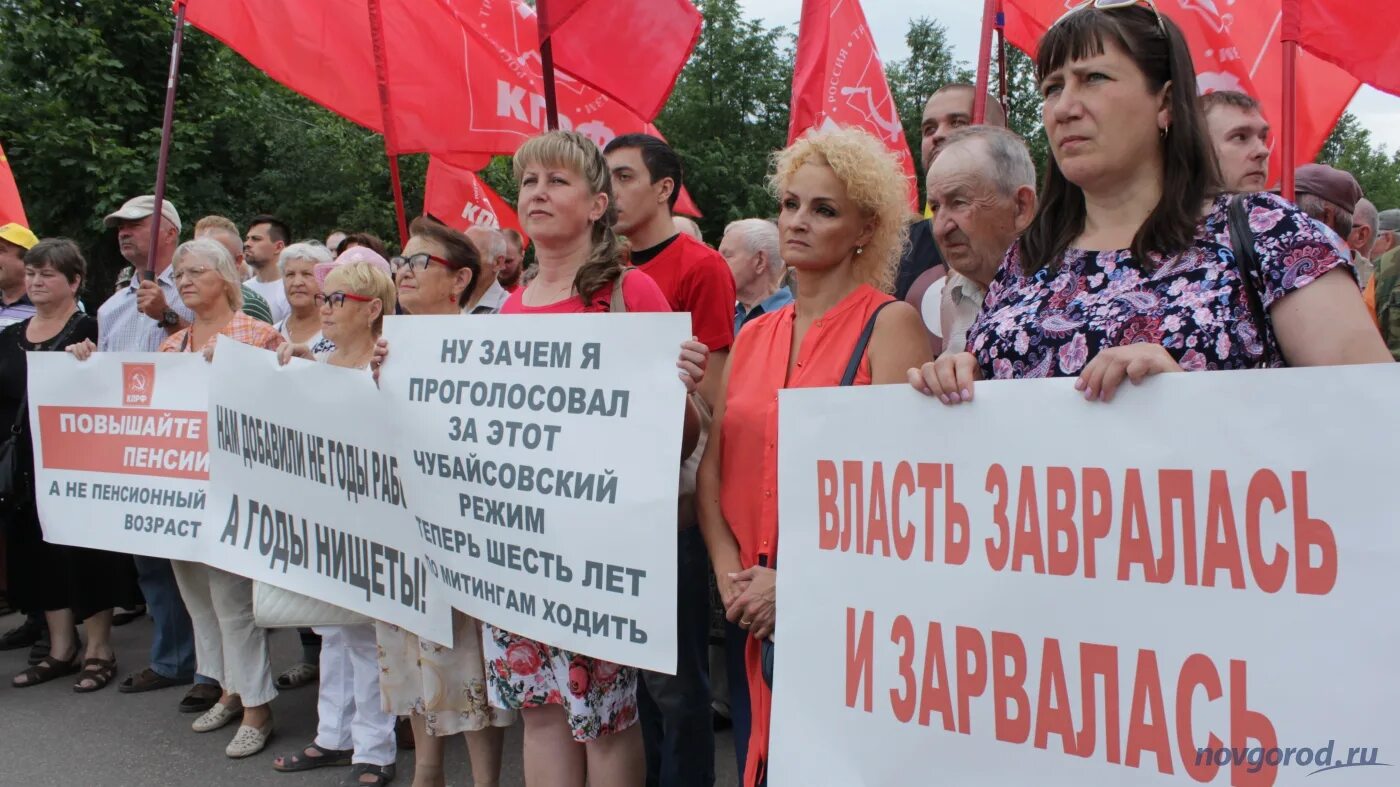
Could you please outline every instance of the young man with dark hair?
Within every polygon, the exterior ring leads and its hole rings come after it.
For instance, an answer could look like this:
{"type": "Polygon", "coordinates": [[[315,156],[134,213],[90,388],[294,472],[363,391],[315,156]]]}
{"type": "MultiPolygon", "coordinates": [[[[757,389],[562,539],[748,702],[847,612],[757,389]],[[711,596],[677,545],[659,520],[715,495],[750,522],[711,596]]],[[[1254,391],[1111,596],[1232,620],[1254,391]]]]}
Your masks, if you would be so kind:
{"type": "MultiPolygon", "coordinates": [[[[691,313],[693,334],[711,350],[708,365],[699,395],[712,411],[718,397],[733,333],[736,294],[733,276],[723,257],[706,245],[676,230],[672,213],[684,181],[680,158],[666,142],[644,133],[617,137],[604,148],[618,210],[617,231],[631,242],[631,262],[649,275],[661,289],[674,311],[691,313]]],[[[704,436],[682,469],[681,529],[678,535],[678,662],[675,676],[645,671],[637,693],[647,757],[648,785],[709,787],[714,781],[714,743],[708,669],[709,593],[709,560],[694,514],[694,470],[705,443],[704,436]]]]}
{"type": "Polygon", "coordinates": [[[1270,148],[1270,126],[1262,114],[1260,104],[1252,97],[1236,91],[1215,91],[1199,97],[1198,104],[1205,115],[1211,140],[1221,172],[1224,190],[1234,192],[1252,192],[1265,190],[1268,184],[1270,148]]]}
{"type": "Polygon", "coordinates": [[[291,233],[288,225],[276,217],[264,214],[256,216],[250,221],[244,243],[244,258],[249,267],[253,268],[254,276],[244,284],[266,300],[271,308],[275,324],[290,315],[291,309],[286,297],[278,260],[282,251],[289,242],[291,233]]]}

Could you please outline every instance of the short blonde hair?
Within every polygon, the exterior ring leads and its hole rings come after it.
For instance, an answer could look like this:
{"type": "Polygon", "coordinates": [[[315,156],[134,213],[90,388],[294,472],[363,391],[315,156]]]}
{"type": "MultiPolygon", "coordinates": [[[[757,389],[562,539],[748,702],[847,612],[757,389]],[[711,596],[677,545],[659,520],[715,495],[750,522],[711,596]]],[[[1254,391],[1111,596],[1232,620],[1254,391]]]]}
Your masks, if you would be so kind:
{"type": "Polygon", "coordinates": [[[243,305],[242,284],[232,256],[224,245],[209,238],[198,238],[181,244],[174,252],[171,265],[173,269],[187,256],[193,255],[210,263],[215,271],[225,280],[227,301],[233,312],[239,312],[243,305]]]}
{"type": "Polygon", "coordinates": [[[378,299],[382,304],[381,314],[372,327],[373,334],[377,336],[382,332],[383,316],[394,313],[396,302],[396,290],[393,280],[382,270],[367,262],[360,261],[336,266],[326,276],[322,286],[323,292],[346,291],[360,296],[378,299]]]}
{"type": "Polygon", "coordinates": [[[845,186],[848,195],[865,217],[874,220],[873,237],[853,262],[864,281],[883,291],[890,291],[898,261],[908,235],[909,201],[909,183],[893,155],[872,135],[857,129],[842,128],[807,134],[774,156],[774,170],[769,179],[770,189],[779,197],[793,175],[803,166],[809,163],[828,166],[845,186]]]}

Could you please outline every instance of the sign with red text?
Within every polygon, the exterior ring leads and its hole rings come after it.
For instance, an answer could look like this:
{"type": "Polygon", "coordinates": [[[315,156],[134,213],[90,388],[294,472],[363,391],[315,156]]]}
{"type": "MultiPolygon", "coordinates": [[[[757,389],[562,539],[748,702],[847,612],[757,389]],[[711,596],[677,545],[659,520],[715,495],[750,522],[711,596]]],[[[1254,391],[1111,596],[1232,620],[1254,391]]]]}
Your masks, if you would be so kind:
{"type": "Polygon", "coordinates": [[[28,391],[35,457],[36,498],[45,541],[174,559],[196,559],[209,471],[207,420],[209,364],[198,354],[165,353],[96,353],[81,363],[66,353],[29,353],[28,391]]]}
{"type": "Polygon", "coordinates": [[[301,360],[279,366],[276,354],[220,337],[213,362],[209,397],[211,465],[208,506],[210,526],[200,531],[207,564],[308,596],[409,630],[435,643],[452,647],[451,609],[430,576],[400,477],[401,469],[395,446],[396,427],[368,370],[354,370],[301,360]]]}
{"type": "Polygon", "coordinates": [[[949,408],[904,386],[783,391],[781,405],[778,603],[769,783],[777,787],[814,784],[1285,785],[1324,770],[1338,785],[1394,784],[1400,759],[1394,656],[1400,646],[1400,540],[1391,457],[1400,427],[1378,417],[1400,383],[1400,366],[1376,366],[1166,375],[1123,388],[1111,404],[1086,402],[1068,380],[977,382],[974,402],[949,408]]]}
{"type": "Polygon", "coordinates": [[[624,664],[673,674],[676,663],[676,541],[678,488],[685,392],[674,365],[690,325],[684,314],[593,314],[387,317],[383,333],[391,349],[380,372],[381,412],[393,413],[401,447],[400,473],[433,582],[430,594],[443,594],[451,605],[494,626],[564,649],[624,664]]]}

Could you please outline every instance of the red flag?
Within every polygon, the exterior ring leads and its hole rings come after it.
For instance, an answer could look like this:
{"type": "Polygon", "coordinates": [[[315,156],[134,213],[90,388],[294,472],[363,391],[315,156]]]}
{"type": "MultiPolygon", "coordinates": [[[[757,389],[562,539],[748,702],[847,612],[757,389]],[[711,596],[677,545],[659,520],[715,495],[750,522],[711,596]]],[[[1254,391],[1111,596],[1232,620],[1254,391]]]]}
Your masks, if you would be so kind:
{"type": "Polygon", "coordinates": [[[551,40],[555,65],[582,81],[611,96],[648,121],[658,116],[700,35],[702,16],[688,0],[538,0],[536,7],[542,24],[547,24],[542,34],[551,40]]]}
{"type": "MultiPolygon", "coordinates": [[[[508,154],[545,127],[544,98],[534,10],[522,2],[485,2],[461,0],[378,0],[383,21],[387,83],[398,153],[508,154]]],[[[187,0],[187,21],[233,48],[269,76],[319,104],[371,130],[383,133],[384,125],[372,45],[367,0],[187,0]]],[[[560,70],[556,77],[561,126],[579,131],[603,145],[617,134],[643,130],[646,121],[620,103],[560,70]]]]}
{"type": "Polygon", "coordinates": [[[1377,6],[1359,2],[1339,2],[1335,0],[1289,0],[1297,5],[1300,45],[1309,52],[1342,68],[1363,82],[1395,95],[1400,95],[1400,71],[1395,66],[1400,60],[1400,40],[1377,16],[1377,6]]]}
{"type": "Polygon", "coordinates": [[[792,94],[789,145],[809,129],[824,129],[838,126],[861,128],[876,137],[898,158],[908,180],[911,210],[919,210],[914,165],[896,106],[893,101],[875,45],[858,0],[804,0],[800,25],[792,94]]]}
{"type": "Polygon", "coordinates": [[[483,182],[474,172],[453,165],[437,157],[430,157],[426,180],[424,212],[461,232],[473,226],[484,226],[495,229],[512,229],[524,235],[514,207],[483,182]]]}
{"type": "MultiPolygon", "coordinates": [[[[1279,33],[1282,20],[1281,0],[1239,0],[1229,5],[1223,0],[1156,0],[1159,12],[1171,18],[1182,30],[1191,51],[1200,91],[1236,90],[1257,98],[1277,138],[1282,126],[1282,49],[1279,33]]],[[[1309,162],[1315,157],[1359,86],[1358,81],[1337,67],[1305,53],[1299,53],[1297,75],[1297,136],[1294,147],[1297,162],[1309,162]]],[[[1080,0],[1005,0],[1006,39],[1033,57],[1041,34],[1070,8],[1080,4],[1080,0]]],[[[1277,183],[1281,173],[1282,148],[1276,145],[1270,163],[1272,182],[1277,183]]]]}
{"type": "Polygon", "coordinates": [[[0,147],[0,225],[16,223],[29,227],[15,180],[7,158],[2,147],[0,147]]]}

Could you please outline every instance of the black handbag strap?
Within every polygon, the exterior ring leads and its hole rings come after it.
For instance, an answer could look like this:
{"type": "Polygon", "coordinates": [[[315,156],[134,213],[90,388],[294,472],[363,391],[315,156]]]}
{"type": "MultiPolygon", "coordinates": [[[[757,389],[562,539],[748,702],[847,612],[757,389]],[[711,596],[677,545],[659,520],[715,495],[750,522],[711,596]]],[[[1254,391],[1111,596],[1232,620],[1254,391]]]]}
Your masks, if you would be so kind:
{"type": "Polygon", "coordinates": [[[1250,230],[1244,194],[1237,194],[1231,198],[1228,208],[1228,225],[1232,250],[1238,266],[1241,284],[1252,319],[1263,348],[1266,361],[1272,355],[1282,356],[1277,349],[1268,315],[1263,306],[1256,281],[1262,284],[1262,275],[1255,246],[1253,234],[1250,230]]]}
{"type": "MultiPolygon", "coordinates": [[[[28,414],[27,399],[28,393],[26,384],[14,422],[11,427],[11,434],[17,436],[23,434],[23,426],[28,414]]],[[[57,336],[49,342],[39,343],[40,345],[50,343],[55,348],[61,347],[63,343],[72,333],[83,315],[79,312],[75,312],[57,336]]]]}
{"type": "Polygon", "coordinates": [[[895,301],[887,301],[876,308],[869,318],[857,340],[855,347],[839,384],[844,387],[853,385],[859,368],[867,349],[880,312],[895,301]]]}

